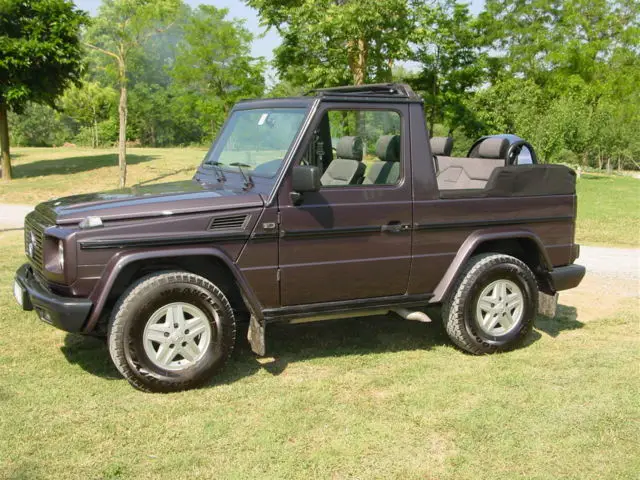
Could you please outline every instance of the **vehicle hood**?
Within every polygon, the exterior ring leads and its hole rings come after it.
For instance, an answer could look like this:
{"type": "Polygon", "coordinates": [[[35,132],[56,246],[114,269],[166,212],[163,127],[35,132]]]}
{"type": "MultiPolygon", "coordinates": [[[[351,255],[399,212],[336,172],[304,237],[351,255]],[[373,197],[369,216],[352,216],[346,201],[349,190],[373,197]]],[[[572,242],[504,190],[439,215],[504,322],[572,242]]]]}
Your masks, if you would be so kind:
{"type": "Polygon", "coordinates": [[[87,216],[98,216],[104,221],[154,217],[222,210],[264,206],[264,201],[260,194],[218,185],[201,184],[193,180],[134,187],[100,193],[84,194],[55,199],[39,204],[35,209],[59,225],[77,224],[87,216]]]}

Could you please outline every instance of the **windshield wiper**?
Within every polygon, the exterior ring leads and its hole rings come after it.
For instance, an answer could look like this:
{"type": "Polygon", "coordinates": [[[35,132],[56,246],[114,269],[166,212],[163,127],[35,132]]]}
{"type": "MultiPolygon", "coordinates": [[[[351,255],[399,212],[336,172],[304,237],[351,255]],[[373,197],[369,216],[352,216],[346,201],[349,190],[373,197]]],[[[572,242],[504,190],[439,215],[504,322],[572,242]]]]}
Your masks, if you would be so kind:
{"type": "Polygon", "coordinates": [[[236,166],[243,177],[244,181],[244,190],[249,190],[249,189],[254,187],[254,184],[252,180],[250,175],[246,174],[245,173],[243,169],[244,168],[251,168],[251,166],[249,165],[237,162],[233,162],[235,163],[230,163],[229,166],[236,166]]]}
{"type": "Polygon", "coordinates": [[[210,165],[214,167],[215,174],[217,179],[217,181],[221,183],[226,181],[226,177],[225,176],[222,168],[221,167],[221,163],[217,161],[206,161],[205,160],[204,165],[210,165]]]}

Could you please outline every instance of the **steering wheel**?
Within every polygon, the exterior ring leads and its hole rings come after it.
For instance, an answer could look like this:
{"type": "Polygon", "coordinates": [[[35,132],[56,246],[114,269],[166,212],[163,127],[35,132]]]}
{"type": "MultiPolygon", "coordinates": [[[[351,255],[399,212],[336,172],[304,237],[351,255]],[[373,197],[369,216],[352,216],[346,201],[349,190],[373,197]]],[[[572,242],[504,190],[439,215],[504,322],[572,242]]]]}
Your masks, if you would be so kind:
{"type": "Polygon", "coordinates": [[[529,150],[532,164],[537,164],[537,157],[533,148],[530,143],[523,140],[519,140],[511,144],[507,152],[506,157],[507,165],[518,165],[517,161],[520,154],[525,146],[529,150]]]}
{"type": "Polygon", "coordinates": [[[272,177],[276,174],[283,160],[284,159],[273,159],[275,160],[268,161],[257,166],[253,169],[253,173],[257,175],[272,177]]]}

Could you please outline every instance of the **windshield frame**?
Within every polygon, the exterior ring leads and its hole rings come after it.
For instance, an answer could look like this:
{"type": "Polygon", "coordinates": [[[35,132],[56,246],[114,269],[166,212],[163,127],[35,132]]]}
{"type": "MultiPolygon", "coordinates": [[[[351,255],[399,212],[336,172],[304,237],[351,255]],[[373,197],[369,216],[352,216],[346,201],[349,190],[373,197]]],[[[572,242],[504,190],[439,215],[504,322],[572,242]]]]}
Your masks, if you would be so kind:
{"type": "Polygon", "coordinates": [[[299,140],[306,130],[309,120],[309,116],[315,103],[305,99],[292,98],[292,99],[257,100],[238,103],[229,113],[217,136],[201,162],[200,167],[208,169],[218,168],[225,172],[241,174],[240,169],[245,168],[244,172],[252,177],[256,177],[275,181],[278,184],[277,180],[288,164],[292,155],[299,144],[299,140]],[[220,164],[215,164],[207,161],[221,145],[221,142],[227,142],[228,136],[223,134],[230,126],[231,119],[237,112],[259,110],[291,110],[298,109],[304,113],[297,131],[292,138],[287,150],[284,155],[277,170],[272,174],[256,173],[251,169],[234,165],[220,164]]]}

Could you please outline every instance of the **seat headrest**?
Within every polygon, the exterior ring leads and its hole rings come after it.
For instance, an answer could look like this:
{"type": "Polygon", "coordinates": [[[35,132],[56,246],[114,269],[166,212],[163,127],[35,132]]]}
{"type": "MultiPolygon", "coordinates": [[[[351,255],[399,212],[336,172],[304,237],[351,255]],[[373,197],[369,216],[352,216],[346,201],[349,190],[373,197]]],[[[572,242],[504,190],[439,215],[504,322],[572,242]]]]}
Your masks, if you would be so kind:
{"type": "Polygon", "coordinates": [[[361,161],[363,156],[363,143],[361,137],[355,136],[347,136],[340,138],[336,146],[336,150],[337,158],[345,159],[349,159],[361,161]]]}
{"type": "Polygon", "coordinates": [[[453,148],[453,137],[432,137],[430,141],[431,150],[433,155],[450,156],[453,148]]]}
{"type": "Polygon", "coordinates": [[[480,145],[478,151],[478,157],[484,158],[505,159],[509,144],[508,140],[504,138],[488,138],[483,141],[480,145]]]}
{"type": "Polygon", "coordinates": [[[376,154],[380,160],[387,162],[396,162],[400,161],[400,135],[386,135],[379,138],[376,147],[376,154]]]}

